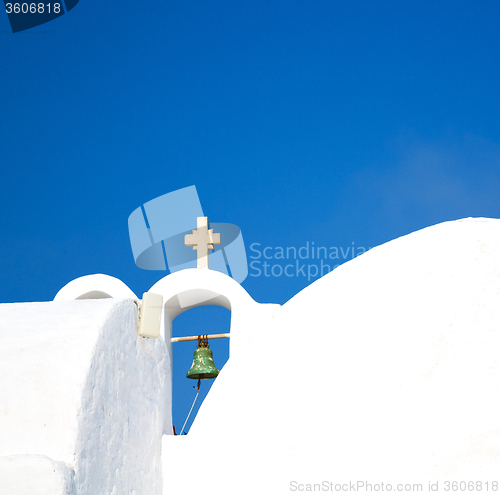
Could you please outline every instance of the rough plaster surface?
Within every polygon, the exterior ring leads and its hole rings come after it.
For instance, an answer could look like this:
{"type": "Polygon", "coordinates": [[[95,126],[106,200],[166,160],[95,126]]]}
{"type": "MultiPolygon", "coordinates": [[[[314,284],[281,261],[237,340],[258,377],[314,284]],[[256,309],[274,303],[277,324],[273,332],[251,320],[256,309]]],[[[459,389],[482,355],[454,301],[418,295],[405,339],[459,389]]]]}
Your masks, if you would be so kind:
{"type": "Polygon", "coordinates": [[[75,470],[74,487],[78,495],[145,493],[156,494],[161,493],[161,436],[171,423],[171,387],[170,364],[163,339],[149,340],[137,336],[138,307],[133,300],[102,299],[90,300],[0,305],[0,373],[4,379],[0,381],[0,456],[31,454],[42,455],[71,466],[75,470]]]}
{"type": "Polygon", "coordinates": [[[277,312],[258,342],[248,346],[248,350],[230,358],[211,389],[186,438],[163,437],[164,494],[214,494],[251,493],[290,493],[293,481],[300,484],[329,482],[340,483],[361,480],[373,483],[424,482],[437,479],[499,481],[500,458],[500,219],[466,219],[440,224],[384,244],[347,263],[300,292],[277,312]],[[201,452],[207,461],[193,465],[193,453],[201,452]]]}

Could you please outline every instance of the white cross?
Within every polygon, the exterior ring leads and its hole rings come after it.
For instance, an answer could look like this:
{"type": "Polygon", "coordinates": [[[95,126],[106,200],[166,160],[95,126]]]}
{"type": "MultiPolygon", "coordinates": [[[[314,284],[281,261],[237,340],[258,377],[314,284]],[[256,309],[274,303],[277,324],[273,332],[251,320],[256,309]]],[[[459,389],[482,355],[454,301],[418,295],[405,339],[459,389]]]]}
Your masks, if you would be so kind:
{"type": "Polygon", "coordinates": [[[209,249],[213,249],[215,244],[221,244],[220,233],[213,233],[213,229],[208,229],[208,217],[197,217],[197,230],[193,230],[191,234],[185,234],[185,246],[193,246],[193,250],[197,250],[197,268],[208,268],[208,259],[209,249]]]}

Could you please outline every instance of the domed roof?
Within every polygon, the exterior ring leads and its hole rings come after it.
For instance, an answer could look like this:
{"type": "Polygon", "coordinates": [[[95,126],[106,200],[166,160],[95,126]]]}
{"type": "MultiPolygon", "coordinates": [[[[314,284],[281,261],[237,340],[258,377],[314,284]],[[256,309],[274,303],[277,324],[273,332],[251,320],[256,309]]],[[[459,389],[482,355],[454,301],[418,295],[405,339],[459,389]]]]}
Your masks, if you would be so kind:
{"type": "Polygon", "coordinates": [[[379,246],[348,262],[303,290],[279,309],[269,325],[239,355],[231,357],[211,389],[187,437],[167,439],[169,475],[163,482],[174,493],[190,493],[185,484],[193,467],[208,493],[230,493],[237,485],[239,493],[253,493],[259,488],[269,493],[289,493],[292,483],[345,482],[362,479],[390,483],[443,478],[482,479],[500,473],[500,223],[500,219],[462,219],[430,227],[379,246]],[[205,444],[212,462],[191,464],[190,457],[205,444]]]}

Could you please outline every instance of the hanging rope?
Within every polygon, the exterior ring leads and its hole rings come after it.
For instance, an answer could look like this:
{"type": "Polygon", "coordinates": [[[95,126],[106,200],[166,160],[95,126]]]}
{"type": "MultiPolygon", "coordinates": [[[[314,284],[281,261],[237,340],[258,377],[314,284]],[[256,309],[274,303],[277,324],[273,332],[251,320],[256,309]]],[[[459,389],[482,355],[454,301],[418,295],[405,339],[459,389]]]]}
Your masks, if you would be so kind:
{"type": "Polygon", "coordinates": [[[181,436],[183,432],[189,418],[194,406],[200,391],[200,385],[201,381],[202,380],[198,379],[197,389],[198,391],[196,395],[190,410],[183,426],[181,430],[180,434],[181,436]]]}

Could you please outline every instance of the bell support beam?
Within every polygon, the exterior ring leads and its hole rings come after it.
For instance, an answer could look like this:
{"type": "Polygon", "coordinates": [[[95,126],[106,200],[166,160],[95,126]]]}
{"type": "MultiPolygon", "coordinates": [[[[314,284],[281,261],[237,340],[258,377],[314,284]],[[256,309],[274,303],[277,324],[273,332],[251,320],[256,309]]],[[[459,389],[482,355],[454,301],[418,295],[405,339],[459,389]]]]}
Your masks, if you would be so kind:
{"type": "MultiPolygon", "coordinates": [[[[171,343],[178,342],[193,341],[197,341],[199,338],[199,336],[188,336],[186,337],[177,337],[171,338],[171,343]]],[[[205,335],[203,336],[208,339],[212,339],[229,338],[230,336],[229,332],[224,334],[219,334],[205,335]]]]}

